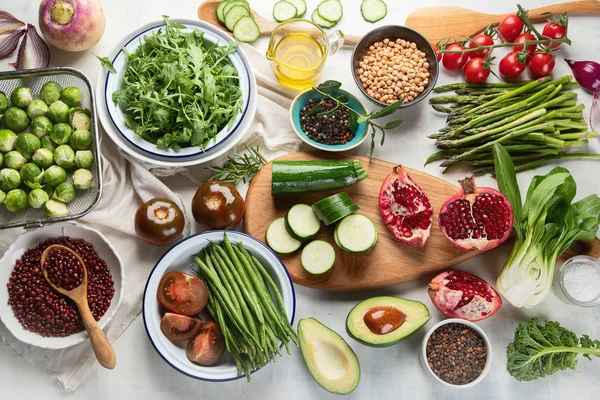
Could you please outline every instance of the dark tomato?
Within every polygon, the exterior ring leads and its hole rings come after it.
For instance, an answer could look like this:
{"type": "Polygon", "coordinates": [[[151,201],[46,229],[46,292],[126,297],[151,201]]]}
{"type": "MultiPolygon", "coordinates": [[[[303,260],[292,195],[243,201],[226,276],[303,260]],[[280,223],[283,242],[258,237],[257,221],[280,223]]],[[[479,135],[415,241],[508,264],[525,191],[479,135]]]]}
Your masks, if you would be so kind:
{"type": "Polygon", "coordinates": [[[218,325],[213,322],[206,322],[201,328],[199,333],[189,342],[186,351],[187,358],[192,362],[204,366],[211,366],[218,362],[225,351],[225,341],[222,333],[218,325]]]}
{"type": "Polygon", "coordinates": [[[432,46],[436,55],[437,59],[437,60],[439,63],[442,59],[442,54],[441,54],[438,52],[439,50],[437,45],[436,44],[432,44],[432,46]]]}
{"type": "Polygon", "coordinates": [[[135,217],[135,228],[137,235],[147,242],[154,245],[165,245],[171,243],[181,236],[184,228],[185,222],[184,216],[181,210],[173,201],[162,198],[154,198],[142,205],[137,211],[135,217]]]}
{"type": "MultiPolygon", "coordinates": [[[[525,33],[518,35],[513,42],[514,43],[523,43],[526,41],[536,41],[537,39],[535,36],[530,33],[525,33]]],[[[532,44],[527,46],[527,52],[531,55],[535,52],[536,48],[536,44],[532,44]]],[[[521,46],[517,46],[513,47],[513,51],[517,52],[521,52],[523,50],[524,46],[522,44],[521,46]]]]}
{"type": "Polygon", "coordinates": [[[509,42],[513,42],[518,35],[522,32],[524,26],[523,22],[517,15],[511,14],[504,18],[504,19],[500,24],[498,29],[501,36],[505,41],[509,42]]]}
{"type": "Polygon", "coordinates": [[[510,52],[500,61],[499,66],[499,71],[502,78],[507,79],[513,79],[519,76],[525,70],[526,64],[518,63],[518,54],[515,52],[510,52]]]}
{"type": "Polygon", "coordinates": [[[551,74],[555,65],[555,58],[551,54],[545,53],[535,53],[531,58],[528,63],[529,71],[534,78],[539,78],[547,76],[551,74]]]}
{"type": "MultiPolygon", "coordinates": [[[[561,39],[565,36],[566,28],[562,25],[555,22],[548,22],[544,27],[542,33],[543,36],[553,39],[561,39]]],[[[550,48],[555,49],[559,47],[561,43],[554,43],[550,48]]]]}
{"type": "MultiPolygon", "coordinates": [[[[467,53],[444,53],[443,56],[443,64],[446,69],[452,71],[460,70],[465,64],[469,58],[467,53]]],[[[465,49],[462,45],[454,43],[448,46],[445,50],[452,51],[464,50],[465,49]]]]}
{"type": "MultiPolygon", "coordinates": [[[[481,33],[472,38],[474,42],[481,46],[489,46],[494,45],[494,40],[488,35],[481,33]]],[[[489,49],[484,49],[482,50],[476,51],[468,53],[471,58],[483,58],[489,53],[489,49]]],[[[469,42],[468,47],[473,48],[477,46],[472,42],[469,42]]]]}
{"type": "Polygon", "coordinates": [[[200,319],[172,313],[166,313],[161,320],[160,327],[161,330],[166,337],[171,340],[188,340],[196,336],[202,326],[202,322],[200,319]]]}
{"type": "Polygon", "coordinates": [[[157,296],[160,303],[167,309],[175,313],[189,316],[199,313],[205,306],[208,299],[208,291],[203,281],[196,277],[177,271],[171,271],[164,275],[159,283],[157,296]]]}
{"type": "Polygon", "coordinates": [[[192,201],[192,213],[195,220],[199,223],[207,224],[212,229],[233,228],[239,224],[243,217],[245,210],[245,205],[244,201],[235,187],[229,183],[213,180],[204,183],[198,188],[192,201]]]}
{"type": "Polygon", "coordinates": [[[480,57],[476,58],[473,58],[468,61],[463,70],[463,75],[466,82],[474,84],[479,84],[485,82],[490,74],[489,70],[484,68],[483,63],[484,63],[484,59],[480,57]]]}

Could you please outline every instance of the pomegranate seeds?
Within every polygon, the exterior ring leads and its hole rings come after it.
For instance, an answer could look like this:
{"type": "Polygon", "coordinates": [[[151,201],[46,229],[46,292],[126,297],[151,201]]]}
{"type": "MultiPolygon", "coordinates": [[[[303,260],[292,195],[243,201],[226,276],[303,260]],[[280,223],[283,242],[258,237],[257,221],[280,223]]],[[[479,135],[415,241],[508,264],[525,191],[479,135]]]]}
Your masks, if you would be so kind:
{"type": "Polygon", "coordinates": [[[44,268],[47,272],[48,279],[57,287],[68,290],[72,290],[82,284],[84,276],[84,268],[81,264],[76,256],[66,250],[53,248],[49,253],[44,264],[44,268]]]}

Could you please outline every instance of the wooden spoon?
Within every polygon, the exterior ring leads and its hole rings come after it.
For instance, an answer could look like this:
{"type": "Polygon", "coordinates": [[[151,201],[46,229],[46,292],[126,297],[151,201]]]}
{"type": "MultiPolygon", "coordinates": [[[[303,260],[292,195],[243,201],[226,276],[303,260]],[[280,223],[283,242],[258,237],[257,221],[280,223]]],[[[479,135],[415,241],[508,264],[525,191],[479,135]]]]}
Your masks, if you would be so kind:
{"type": "Polygon", "coordinates": [[[88,276],[86,267],[84,262],[76,252],[65,246],[61,245],[51,245],[44,250],[41,259],[41,266],[44,277],[53,289],[74,301],[78,308],[85,328],[90,339],[95,354],[100,364],[107,369],[114,369],[116,364],[116,357],[112,346],[99,326],[93,316],[89,308],[87,297],[88,276]],[[65,290],[54,285],[47,275],[47,271],[44,267],[45,262],[50,253],[53,249],[60,249],[72,253],[83,267],[84,275],[82,283],[77,287],[71,290],[65,290]]]}
{"type": "MultiPolygon", "coordinates": [[[[220,28],[231,35],[231,32],[217,19],[216,12],[216,7],[221,0],[207,0],[200,5],[198,9],[198,18],[215,26],[220,28]]],[[[272,21],[266,19],[253,10],[250,10],[251,14],[258,26],[261,35],[270,35],[275,28],[279,23],[272,21]]],[[[344,41],[343,45],[353,47],[360,41],[361,37],[353,35],[348,35],[344,34],[344,41]]]]}
{"type": "MultiPolygon", "coordinates": [[[[451,6],[435,6],[416,9],[406,19],[405,26],[417,31],[427,38],[430,42],[436,42],[448,38],[452,39],[470,37],[484,30],[489,25],[498,25],[507,15],[515,13],[501,14],[486,14],[463,8],[451,6]]],[[[571,15],[600,15],[600,1],[594,0],[586,0],[557,4],[529,10],[529,19],[534,23],[547,21],[548,15],[541,14],[550,12],[556,15],[566,12],[571,15]]]]}

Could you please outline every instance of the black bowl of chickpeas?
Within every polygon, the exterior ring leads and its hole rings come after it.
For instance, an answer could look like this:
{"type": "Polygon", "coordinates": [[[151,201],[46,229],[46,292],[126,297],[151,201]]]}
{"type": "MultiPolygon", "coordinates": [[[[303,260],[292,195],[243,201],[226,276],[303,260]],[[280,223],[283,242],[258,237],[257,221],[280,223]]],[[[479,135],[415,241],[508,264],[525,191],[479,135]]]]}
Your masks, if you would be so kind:
{"type": "Polygon", "coordinates": [[[438,75],[438,63],[435,51],[427,39],[417,32],[409,28],[402,26],[391,25],[377,28],[364,35],[354,49],[352,57],[352,67],[354,80],[363,93],[373,102],[379,106],[384,107],[397,101],[402,100],[401,108],[408,107],[419,102],[429,94],[435,85],[438,75]]]}

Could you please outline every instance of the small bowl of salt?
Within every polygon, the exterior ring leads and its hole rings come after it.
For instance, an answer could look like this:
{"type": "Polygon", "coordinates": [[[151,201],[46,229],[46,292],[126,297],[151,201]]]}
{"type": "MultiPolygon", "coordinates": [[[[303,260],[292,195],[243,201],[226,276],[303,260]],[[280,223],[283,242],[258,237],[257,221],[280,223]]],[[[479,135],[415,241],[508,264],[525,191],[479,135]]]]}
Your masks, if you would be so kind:
{"type": "Polygon", "coordinates": [[[562,294],[569,303],[579,306],[587,307],[591,307],[600,305],[600,260],[587,256],[574,256],[566,261],[561,267],[558,274],[558,285],[562,294]]]}

